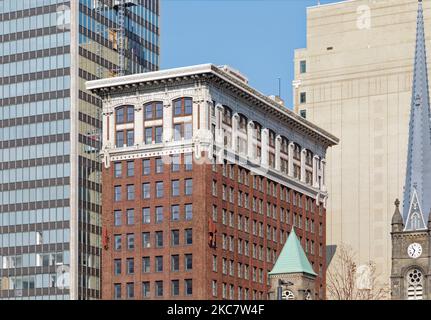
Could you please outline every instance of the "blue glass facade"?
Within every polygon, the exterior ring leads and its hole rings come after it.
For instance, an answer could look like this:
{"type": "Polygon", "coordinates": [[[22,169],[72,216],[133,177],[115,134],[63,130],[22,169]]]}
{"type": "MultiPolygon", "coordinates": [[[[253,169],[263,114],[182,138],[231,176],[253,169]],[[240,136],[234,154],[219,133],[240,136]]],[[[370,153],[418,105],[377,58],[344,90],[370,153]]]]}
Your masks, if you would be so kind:
{"type": "MultiPolygon", "coordinates": [[[[101,102],[83,89],[85,81],[116,74],[118,57],[116,38],[117,9],[107,0],[102,10],[96,9],[94,0],[79,0],[79,6],[73,6],[70,1],[52,0],[2,0],[0,4],[0,249],[0,299],[100,299],[100,237],[101,233],[100,168],[98,153],[99,143],[97,137],[101,129],[101,102]],[[77,245],[71,247],[71,239],[76,239],[77,245]],[[72,30],[78,30],[76,39],[72,35],[72,30]],[[76,263],[71,258],[72,254],[77,257],[76,263]],[[74,21],[79,21],[79,26],[74,26],[74,21]]],[[[158,0],[144,0],[127,9],[125,36],[126,69],[128,73],[141,72],[158,69],[159,57],[158,0]]]]}

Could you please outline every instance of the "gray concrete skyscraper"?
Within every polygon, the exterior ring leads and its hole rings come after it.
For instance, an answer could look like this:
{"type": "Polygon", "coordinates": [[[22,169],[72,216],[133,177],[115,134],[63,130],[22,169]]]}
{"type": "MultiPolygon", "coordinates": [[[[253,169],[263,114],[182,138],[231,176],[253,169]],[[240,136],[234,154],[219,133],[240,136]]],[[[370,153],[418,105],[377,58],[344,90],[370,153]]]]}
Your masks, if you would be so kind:
{"type": "Polygon", "coordinates": [[[0,259],[0,299],[96,299],[100,297],[100,257],[102,228],[100,223],[101,203],[100,165],[98,154],[101,125],[101,104],[98,98],[85,90],[85,81],[122,74],[159,70],[159,0],[85,0],[73,1],[51,0],[2,0],[0,4],[0,259]]]}

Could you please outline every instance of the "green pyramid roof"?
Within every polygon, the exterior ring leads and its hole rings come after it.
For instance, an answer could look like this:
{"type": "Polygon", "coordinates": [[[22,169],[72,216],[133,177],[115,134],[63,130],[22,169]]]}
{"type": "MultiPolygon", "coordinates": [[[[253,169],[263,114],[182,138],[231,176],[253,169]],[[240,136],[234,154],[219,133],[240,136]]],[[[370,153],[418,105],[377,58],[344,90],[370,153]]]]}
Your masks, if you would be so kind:
{"type": "Polygon", "coordinates": [[[269,275],[283,274],[298,273],[304,273],[312,275],[317,276],[307,258],[293,227],[292,231],[287,240],[276,262],[274,267],[269,275]]]}

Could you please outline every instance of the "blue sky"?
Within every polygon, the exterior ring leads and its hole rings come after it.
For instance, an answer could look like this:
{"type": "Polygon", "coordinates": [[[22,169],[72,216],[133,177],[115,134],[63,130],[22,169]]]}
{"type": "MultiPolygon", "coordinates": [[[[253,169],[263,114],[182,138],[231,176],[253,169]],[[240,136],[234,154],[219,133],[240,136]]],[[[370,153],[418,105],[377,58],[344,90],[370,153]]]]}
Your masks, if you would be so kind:
{"type": "MultiPolygon", "coordinates": [[[[217,65],[227,64],[240,71],[248,77],[251,85],[265,94],[278,94],[278,78],[281,77],[281,95],[287,106],[291,107],[292,103],[293,57],[295,48],[302,48],[306,46],[306,7],[316,5],[318,0],[161,0],[161,68],[165,69],[203,63],[213,63],[217,65]]],[[[335,0],[321,0],[322,3],[338,2],[335,0]]]]}

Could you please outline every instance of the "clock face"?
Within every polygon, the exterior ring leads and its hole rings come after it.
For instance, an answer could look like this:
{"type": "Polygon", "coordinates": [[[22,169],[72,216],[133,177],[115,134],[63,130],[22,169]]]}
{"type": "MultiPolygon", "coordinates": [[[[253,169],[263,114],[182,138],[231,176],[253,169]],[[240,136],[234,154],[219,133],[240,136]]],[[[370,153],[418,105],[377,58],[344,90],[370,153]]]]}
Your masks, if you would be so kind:
{"type": "Polygon", "coordinates": [[[422,247],[420,244],[416,243],[411,243],[413,244],[410,244],[407,251],[408,251],[408,254],[410,257],[415,259],[420,257],[422,253],[422,247]]]}

